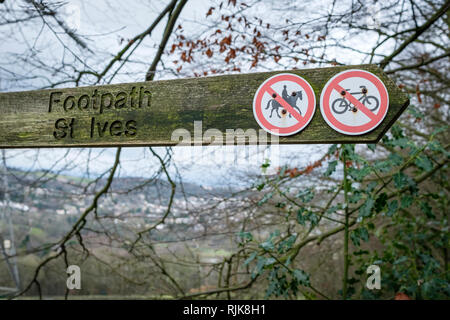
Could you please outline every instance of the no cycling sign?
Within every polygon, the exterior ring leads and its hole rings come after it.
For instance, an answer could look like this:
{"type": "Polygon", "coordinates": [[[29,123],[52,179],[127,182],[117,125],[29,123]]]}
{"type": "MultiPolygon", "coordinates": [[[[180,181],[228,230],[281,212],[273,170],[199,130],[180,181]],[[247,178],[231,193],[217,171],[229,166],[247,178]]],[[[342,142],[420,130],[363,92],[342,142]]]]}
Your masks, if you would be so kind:
{"type": "MultiPolygon", "coordinates": [[[[320,99],[320,108],[322,116],[328,125],[336,131],[346,135],[360,135],[370,132],[381,124],[388,112],[389,98],[387,89],[381,80],[375,75],[367,71],[355,69],[351,69],[339,73],[329,79],[322,91],[320,99]]],[[[314,115],[316,101],[314,92],[310,84],[304,79],[294,74],[283,73],[273,76],[262,83],[255,94],[253,102],[253,111],[255,119],[262,128],[273,135],[286,136],[295,134],[306,128],[314,115]]]]}
{"type": "Polygon", "coordinates": [[[335,130],[346,135],[361,135],[374,129],[379,126],[387,114],[389,102],[388,92],[382,81],[376,76],[369,72],[361,70],[347,70],[337,74],[328,81],[322,91],[320,102],[320,107],[322,115],[327,124],[335,130]]]}

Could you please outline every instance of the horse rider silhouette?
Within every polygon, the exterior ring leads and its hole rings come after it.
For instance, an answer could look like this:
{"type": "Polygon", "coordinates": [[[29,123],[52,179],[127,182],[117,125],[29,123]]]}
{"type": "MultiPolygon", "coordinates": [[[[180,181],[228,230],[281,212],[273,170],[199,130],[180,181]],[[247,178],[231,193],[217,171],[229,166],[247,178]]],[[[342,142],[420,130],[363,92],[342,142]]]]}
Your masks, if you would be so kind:
{"type": "MultiPolygon", "coordinates": [[[[284,85],[282,93],[282,97],[284,101],[285,101],[294,109],[298,111],[300,115],[302,115],[301,110],[297,107],[296,103],[298,99],[302,100],[302,91],[293,92],[290,96],[287,91],[287,87],[288,86],[284,85]]],[[[269,109],[270,105],[272,107],[271,112],[269,117],[272,118],[273,113],[275,110],[277,115],[280,119],[281,117],[279,111],[280,107],[283,111],[284,109],[280,103],[274,99],[270,99],[265,109],[269,109]]],[[[292,116],[289,112],[289,117],[293,117],[292,116]]]]}
{"type": "Polygon", "coordinates": [[[283,86],[282,97],[284,100],[288,100],[289,96],[287,92],[287,86],[285,85],[283,86]]]}

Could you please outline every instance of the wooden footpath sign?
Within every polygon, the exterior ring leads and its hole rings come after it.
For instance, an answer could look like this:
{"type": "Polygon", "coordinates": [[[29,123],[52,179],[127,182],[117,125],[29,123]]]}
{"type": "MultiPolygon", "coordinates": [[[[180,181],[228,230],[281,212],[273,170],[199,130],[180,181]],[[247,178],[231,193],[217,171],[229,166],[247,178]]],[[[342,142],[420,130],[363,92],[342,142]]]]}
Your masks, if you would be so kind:
{"type": "Polygon", "coordinates": [[[166,146],[177,145],[181,141],[189,145],[221,144],[226,142],[251,144],[260,143],[301,144],[308,143],[375,143],[383,136],[409,104],[408,97],[375,65],[349,66],[233,75],[72,88],[0,93],[0,148],[69,147],[143,146],[166,146]],[[267,133],[268,139],[262,139],[261,132],[267,133]]]}

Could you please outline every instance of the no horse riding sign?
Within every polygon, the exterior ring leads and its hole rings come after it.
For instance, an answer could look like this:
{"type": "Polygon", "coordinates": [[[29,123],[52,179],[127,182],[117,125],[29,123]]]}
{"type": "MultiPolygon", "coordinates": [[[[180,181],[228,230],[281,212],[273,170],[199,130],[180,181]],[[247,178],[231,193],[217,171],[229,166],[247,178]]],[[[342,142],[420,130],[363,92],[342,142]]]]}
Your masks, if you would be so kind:
{"type": "Polygon", "coordinates": [[[315,111],[316,100],[314,92],[309,83],[299,76],[294,74],[283,73],[271,77],[262,83],[256,92],[253,103],[253,110],[256,120],[264,130],[274,135],[285,136],[294,134],[300,131],[306,127],[312,119],[315,111]]]}

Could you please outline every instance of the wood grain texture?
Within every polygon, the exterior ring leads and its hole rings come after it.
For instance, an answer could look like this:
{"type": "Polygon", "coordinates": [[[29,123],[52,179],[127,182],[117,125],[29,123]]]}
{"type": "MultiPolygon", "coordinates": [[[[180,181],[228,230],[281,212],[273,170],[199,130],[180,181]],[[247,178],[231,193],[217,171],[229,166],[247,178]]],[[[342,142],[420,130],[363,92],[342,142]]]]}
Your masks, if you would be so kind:
{"type": "MultiPolygon", "coordinates": [[[[279,138],[279,143],[285,144],[316,143],[375,143],[381,138],[409,104],[408,97],[375,65],[351,66],[231,75],[188,79],[170,80],[101,86],[19,92],[0,93],[0,148],[69,147],[142,146],[165,146],[176,145],[178,141],[172,141],[172,134],[175,129],[187,129],[192,137],[192,144],[210,144],[210,139],[203,139],[201,134],[194,138],[194,121],[202,121],[202,132],[213,128],[221,131],[226,142],[226,129],[261,129],[253,116],[252,105],[253,97],[260,84],[273,75],[287,72],[299,75],[308,81],[314,90],[317,102],[315,114],[308,127],[295,135],[279,138]],[[383,81],[389,92],[389,110],[381,125],[369,133],[359,136],[350,136],[339,133],[328,126],[322,117],[319,106],[321,92],[326,82],[337,73],[347,69],[362,69],[374,73],[383,81]],[[127,104],[120,103],[115,104],[119,98],[127,96],[127,104]],[[130,95],[134,86],[134,104],[131,106],[130,95]],[[88,94],[90,104],[84,111],[88,98],[79,97],[88,94]],[[75,98],[69,98],[64,111],[64,99],[70,96],[75,98]],[[52,94],[53,102],[49,111],[49,102],[52,94]],[[59,119],[66,119],[59,121],[58,128],[54,127],[59,119]],[[99,105],[103,95],[103,108],[99,105]],[[72,120],[72,131],[68,128],[72,120]],[[96,91],[96,98],[91,98],[96,91]]],[[[242,143],[256,143],[245,138],[242,143]]]]}

